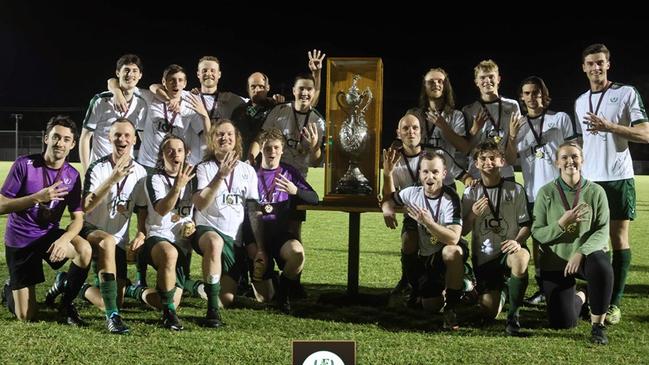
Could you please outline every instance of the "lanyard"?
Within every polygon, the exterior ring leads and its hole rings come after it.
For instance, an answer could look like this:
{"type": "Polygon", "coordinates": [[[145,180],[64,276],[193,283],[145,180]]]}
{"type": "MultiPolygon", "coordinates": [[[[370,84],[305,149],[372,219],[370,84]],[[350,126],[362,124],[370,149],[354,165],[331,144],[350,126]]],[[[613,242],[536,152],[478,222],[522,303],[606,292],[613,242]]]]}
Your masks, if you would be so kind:
{"type": "MultiPolygon", "coordinates": [[[[433,216],[434,221],[439,224],[439,218],[441,203],[442,203],[443,191],[442,191],[437,199],[439,201],[434,215],[433,216]]],[[[429,199],[426,197],[424,189],[422,189],[422,192],[424,196],[424,200],[428,210],[429,210],[431,214],[433,214],[433,210],[429,202],[429,199]]]]}
{"type": "Polygon", "coordinates": [[[272,196],[275,192],[276,184],[275,179],[280,175],[281,171],[281,166],[275,169],[274,173],[270,187],[267,186],[265,177],[263,172],[264,168],[259,170],[258,175],[260,181],[262,185],[263,191],[265,195],[265,199],[263,201],[270,203],[272,202],[272,196]]]}
{"type": "Polygon", "coordinates": [[[537,144],[537,145],[541,145],[542,143],[542,138],[543,128],[545,116],[545,112],[541,115],[541,120],[538,135],[531,121],[532,117],[531,119],[528,115],[527,120],[528,124],[532,133],[537,144]]]}
{"type": "Polygon", "coordinates": [[[605,87],[601,92],[598,102],[594,111],[593,112],[592,97],[592,90],[589,90],[589,99],[588,97],[589,105],[589,111],[594,114],[597,115],[598,112],[602,102],[604,95],[610,87],[612,84],[611,82],[607,82],[607,84],[605,87]]]}
{"type": "Polygon", "coordinates": [[[403,150],[403,148],[400,152],[405,163],[407,169],[412,180],[414,184],[417,184],[418,180],[417,176],[419,172],[419,159],[421,158],[421,154],[416,155],[417,159],[417,170],[414,172],[411,170],[410,165],[408,158],[409,157],[415,157],[413,156],[407,156],[403,150]]]}
{"type": "Polygon", "coordinates": [[[168,114],[167,109],[167,104],[165,103],[163,103],[163,107],[164,117],[166,124],[170,126],[172,128],[170,128],[172,131],[175,123],[175,121],[178,115],[178,112],[173,112],[171,120],[171,122],[169,122],[168,114]]]}
{"type": "Polygon", "coordinates": [[[305,114],[305,119],[302,128],[301,128],[300,128],[298,116],[298,112],[296,111],[294,106],[293,105],[292,110],[294,118],[294,121],[296,129],[296,139],[298,135],[299,137],[298,143],[302,141],[303,137],[301,130],[303,128],[306,127],[307,123],[308,123],[311,111],[311,109],[309,109],[306,113],[302,113],[300,114],[305,114]]]}
{"type": "MultiPolygon", "coordinates": [[[[118,199],[121,193],[130,174],[127,174],[122,180],[122,181],[117,183],[117,192],[116,197],[117,195],[118,199]]],[[[114,170],[115,164],[112,160],[112,155],[109,159],[111,166],[114,170]]]]}
{"type": "Polygon", "coordinates": [[[492,115],[488,109],[485,103],[481,100],[479,100],[480,103],[487,114],[491,123],[496,131],[500,133],[500,123],[502,116],[502,99],[498,97],[498,122],[494,119],[492,115]]]}
{"type": "MultiPolygon", "coordinates": [[[[173,189],[173,185],[169,178],[169,177],[166,172],[162,173],[162,174],[165,179],[167,184],[169,185],[170,191],[173,189]]],[[[179,195],[174,205],[174,209],[177,209],[179,206],[180,201],[182,196],[184,192],[184,187],[183,190],[179,195]]]]}
{"type": "Polygon", "coordinates": [[[502,178],[497,187],[498,188],[496,202],[495,207],[493,202],[490,198],[488,193],[487,188],[481,180],[483,188],[483,194],[487,199],[489,208],[494,219],[499,221],[500,219],[499,213],[500,209],[502,190],[503,181],[502,178]]]}
{"type": "Polygon", "coordinates": [[[207,110],[207,104],[204,95],[212,95],[214,98],[214,102],[212,107],[208,114],[210,119],[214,119],[215,117],[214,115],[217,108],[217,102],[219,94],[217,91],[215,94],[206,94],[200,93],[200,97],[203,104],[206,110],[207,110]]]}
{"type": "Polygon", "coordinates": [[[580,180],[577,184],[576,193],[573,199],[572,205],[571,207],[568,203],[567,198],[563,190],[560,185],[561,184],[557,181],[559,180],[555,181],[555,185],[560,195],[564,208],[566,211],[574,208],[577,204],[579,200],[581,189],[582,181],[580,180]]]}

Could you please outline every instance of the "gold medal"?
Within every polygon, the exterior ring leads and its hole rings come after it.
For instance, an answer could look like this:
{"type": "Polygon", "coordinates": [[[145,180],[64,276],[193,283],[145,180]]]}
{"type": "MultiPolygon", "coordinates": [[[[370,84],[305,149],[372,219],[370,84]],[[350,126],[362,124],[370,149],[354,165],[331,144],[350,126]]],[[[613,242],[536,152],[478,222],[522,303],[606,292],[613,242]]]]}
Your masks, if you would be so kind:
{"type": "Polygon", "coordinates": [[[120,213],[126,213],[127,211],[127,209],[126,204],[117,204],[116,207],[116,211],[120,213]]]}
{"type": "Polygon", "coordinates": [[[228,195],[226,199],[226,203],[229,205],[230,205],[234,204],[234,198],[230,195],[228,195]]]}
{"type": "Polygon", "coordinates": [[[439,244],[437,243],[439,242],[437,237],[431,234],[430,237],[430,243],[433,245],[439,244]]]}
{"type": "Polygon", "coordinates": [[[498,135],[494,136],[493,137],[493,141],[497,144],[499,144],[502,139],[502,137],[498,135]]]}
{"type": "Polygon", "coordinates": [[[566,231],[570,233],[573,233],[577,231],[577,225],[576,223],[572,223],[566,227],[566,231]]]}
{"type": "Polygon", "coordinates": [[[263,210],[265,214],[270,214],[272,213],[274,209],[272,205],[270,204],[266,204],[263,206],[263,210]]]}
{"type": "Polygon", "coordinates": [[[174,213],[171,217],[171,221],[174,223],[178,222],[180,220],[180,216],[179,215],[174,213]]]}
{"type": "Polygon", "coordinates": [[[544,152],[540,149],[536,151],[535,155],[537,159],[541,159],[544,158],[544,152]]]}
{"type": "Polygon", "coordinates": [[[182,233],[184,238],[188,238],[196,231],[194,222],[190,221],[183,224],[183,229],[182,233]]]}

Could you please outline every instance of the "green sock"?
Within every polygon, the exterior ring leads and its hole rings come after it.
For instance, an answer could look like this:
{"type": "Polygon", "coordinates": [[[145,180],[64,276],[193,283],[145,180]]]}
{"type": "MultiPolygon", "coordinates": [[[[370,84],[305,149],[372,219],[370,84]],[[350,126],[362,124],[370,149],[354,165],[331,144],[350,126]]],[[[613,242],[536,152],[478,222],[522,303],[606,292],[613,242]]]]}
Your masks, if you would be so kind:
{"type": "Polygon", "coordinates": [[[631,262],[631,249],[625,249],[623,250],[614,250],[613,255],[612,264],[614,276],[611,303],[613,305],[619,306],[624,292],[625,285],[631,262]]]}
{"type": "Polygon", "coordinates": [[[126,289],[125,293],[125,297],[134,299],[142,301],[142,296],[143,292],[147,289],[147,287],[136,285],[129,285],[126,289]]]}
{"type": "Polygon", "coordinates": [[[115,279],[115,274],[111,273],[101,273],[102,280],[99,286],[101,295],[103,299],[105,307],[105,313],[107,318],[109,318],[114,314],[118,313],[117,302],[117,283],[115,279]]]}
{"type": "Polygon", "coordinates": [[[518,277],[511,275],[508,285],[509,293],[509,303],[508,318],[510,318],[518,315],[520,306],[522,304],[525,292],[528,285],[528,276],[526,275],[523,277],[518,277]]]}
{"type": "Polygon", "coordinates": [[[175,311],[175,305],[173,299],[174,299],[175,291],[175,286],[174,288],[168,291],[164,291],[158,288],[157,287],[157,291],[160,297],[162,306],[172,311],[175,311]]]}
{"type": "Polygon", "coordinates": [[[207,306],[208,310],[212,309],[214,310],[218,310],[218,300],[220,292],[220,283],[212,284],[210,284],[204,283],[206,295],[207,293],[208,301],[207,306]]]}

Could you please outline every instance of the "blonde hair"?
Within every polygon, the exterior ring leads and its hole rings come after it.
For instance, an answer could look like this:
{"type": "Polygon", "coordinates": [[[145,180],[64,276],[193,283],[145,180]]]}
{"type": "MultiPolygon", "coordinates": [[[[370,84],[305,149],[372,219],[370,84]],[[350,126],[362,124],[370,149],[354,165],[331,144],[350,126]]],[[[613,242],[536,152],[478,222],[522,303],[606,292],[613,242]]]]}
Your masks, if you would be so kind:
{"type": "Polygon", "coordinates": [[[218,139],[217,130],[221,125],[226,124],[231,124],[235,131],[235,143],[234,150],[236,154],[236,158],[240,159],[243,154],[243,146],[241,134],[240,132],[232,121],[228,119],[222,118],[212,124],[212,125],[207,136],[207,146],[203,161],[216,161],[215,151],[217,150],[218,143],[218,139]]]}
{"type": "Polygon", "coordinates": [[[480,71],[484,72],[488,72],[493,71],[497,73],[499,73],[499,69],[497,64],[492,60],[491,59],[487,59],[480,62],[474,69],[474,78],[477,78],[478,74],[480,71]]]}

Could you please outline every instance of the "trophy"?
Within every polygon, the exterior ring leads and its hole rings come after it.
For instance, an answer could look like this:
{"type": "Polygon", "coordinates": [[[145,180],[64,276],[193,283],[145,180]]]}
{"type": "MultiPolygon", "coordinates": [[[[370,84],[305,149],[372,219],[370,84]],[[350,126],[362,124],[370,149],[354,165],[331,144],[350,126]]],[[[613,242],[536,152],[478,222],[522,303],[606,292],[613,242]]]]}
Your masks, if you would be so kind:
{"type": "Polygon", "coordinates": [[[365,151],[369,137],[368,132],[368,127],[364,115],[373,98],[372,92],[368,86],[365,91],[361,92],[357,84],[361,77],[356,73],[352,80],[352,84],[347,92],[339,91],[336,95],[336,100],[342,111],[346,114],[346,118],[341,124],[339,135],[340,145],[345,153],[349,155],[349,164],[345,173],[339,180],[335,189],[336,193],[347,194],[367,195],[372,193],[372,188],[368,180],[361,171],[358,165],[358,160],[365,151]]]}

